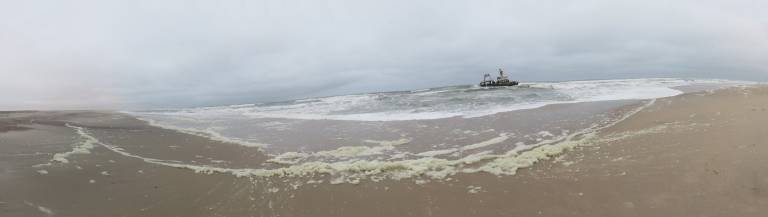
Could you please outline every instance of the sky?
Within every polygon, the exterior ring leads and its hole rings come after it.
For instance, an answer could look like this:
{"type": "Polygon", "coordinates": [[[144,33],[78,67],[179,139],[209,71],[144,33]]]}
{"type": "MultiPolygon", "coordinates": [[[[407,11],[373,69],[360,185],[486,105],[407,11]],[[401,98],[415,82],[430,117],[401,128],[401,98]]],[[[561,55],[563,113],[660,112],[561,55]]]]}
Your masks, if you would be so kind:
{"type": "Polygon", "coordinates": [[[768,81],[768,1],[724,0],[720,1],[698,0],[580,0],[432,1],[410,0],[367,1],[305,0],[249,0],[235,1],[153,0],[119,1],[115,0],[29,1],[0,0],[0,110],[35,109],[137,109],[237,104],[353,93],[416,89],[429,87],[477,83],[484,75],[502,67],[515,79],[526,81],[546,81],[656,77],[709,78],[768,81]]]}

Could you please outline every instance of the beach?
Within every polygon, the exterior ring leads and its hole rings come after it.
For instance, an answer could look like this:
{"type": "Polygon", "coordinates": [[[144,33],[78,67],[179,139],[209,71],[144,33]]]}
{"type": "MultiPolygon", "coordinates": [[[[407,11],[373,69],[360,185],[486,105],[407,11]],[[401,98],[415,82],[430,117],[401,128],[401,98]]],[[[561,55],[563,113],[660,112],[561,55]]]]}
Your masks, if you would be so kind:
{"type": "MultiPolygon", "coordinates": [[[[318,120],[286,121],[274,116],[269,127],[252,130],[259,142],[203,132],[178,129],[152,122],[131,113],[103,111],[25,111],[0,113],[0,216],[463,216],[762,216],[768,212],[768,131],[768,87],[743,86],[712,90],[691,89],[680,95],[655,99],[599,101],[549,105],[476,117],[453,117],[425,120],[382,121],[318,120]]],[[[233,127],[232,136],[247,129],[233,127]]]]}

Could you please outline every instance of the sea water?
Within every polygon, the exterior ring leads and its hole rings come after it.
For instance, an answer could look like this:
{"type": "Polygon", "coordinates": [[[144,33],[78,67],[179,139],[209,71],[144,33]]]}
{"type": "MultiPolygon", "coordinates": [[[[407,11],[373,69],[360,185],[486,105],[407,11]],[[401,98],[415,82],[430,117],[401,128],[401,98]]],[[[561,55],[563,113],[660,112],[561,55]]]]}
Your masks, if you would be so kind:
{"type": "MultiPolygon", "coordinates": [[[[514,174],[516,170],[588,140],[597,130],[613,125],[652,104],[654,99],[682,94],[685,87],[700,86],[715,88],[743,84],[747,82],[719,80],[659,79],[638,79],[524,83],[520,86],[488,88],[473,86],[455,86],[406,91],[359,94],[312,98],[275,102],[164,110],[132,111],[128,113],[156,126],[207,137],[215,140],[262,149],[271,157],[261,168],[223,168],[192,164],[167,164],[172,166],[189,168],[201,172],[222,172],[250,176],[325,174],[336,178],[340,182],[355,182],[361,179],[408,178],[416,177],[438,179],[462,172],[487,172],[499,175],[514,174]]],[[[152,159],[153,163],[163,159],[152,159]]]]}

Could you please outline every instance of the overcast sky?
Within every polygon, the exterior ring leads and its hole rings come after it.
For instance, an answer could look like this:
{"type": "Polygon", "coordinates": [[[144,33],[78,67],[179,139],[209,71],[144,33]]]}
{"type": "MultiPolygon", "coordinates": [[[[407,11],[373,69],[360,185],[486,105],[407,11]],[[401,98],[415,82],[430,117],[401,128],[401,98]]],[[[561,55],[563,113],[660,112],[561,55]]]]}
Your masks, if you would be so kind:
{"type": "Polygon", "coordinates": [[[719,78],[768,81],[768,1],[603,0],[455,1],[365,1],[281,0],[203,1],[179,0],[115,1],[109,0],[37,1],[0,0],[0,109],[127,109],[232,104],[349,93],[409,89],[460,84],[475,84],[487,73],[501,67],[520,80],[576,80],[606,78],[669,77],[719,78]]]}

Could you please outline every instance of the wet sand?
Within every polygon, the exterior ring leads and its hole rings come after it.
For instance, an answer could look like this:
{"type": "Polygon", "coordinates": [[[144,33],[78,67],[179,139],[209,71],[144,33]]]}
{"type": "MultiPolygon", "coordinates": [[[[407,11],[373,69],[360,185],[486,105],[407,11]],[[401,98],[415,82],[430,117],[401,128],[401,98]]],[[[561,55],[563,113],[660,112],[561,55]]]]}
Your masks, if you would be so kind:
{"type": "MultiPolygon", "coordinates": [[[[130,153],[139,153],[144,157],[182,162],[233,167],[259,167],[268,157],[258,149],[220,142],[151,126],[124,114],[105,112],[0,112],[0,216],[396,216],[764,216],[768,211],[768,107],[768,88],[732,88],[720,91],[692,93],[656,100],[654,104],[623,121],[603,130],[574,149],[519,171],[514,176],[498,176],[485,173],[460,173],[444,180],[417,182],[409,179],[373,181],[364,180],[357,184],[330,184],[326,182],[297,185],[294,178],[266,178],[238,177],[228,174],[200,174],[193,171],[154,164],[122,155],[101,146],[94,147],[89,154],[71,155],[68,163],[49,163],[54,154],[69,151],[79,138],[71,125],[85,128],[102,142],[116,145],[130,153]]],[[[518,120],[513,112],[489,116],[498,125],[518,120]]],[[[461,119],[443,120],[460,126],[461,119]]],[[[591,104],[556,105],[559,106],[587,106],[591,104]]],[[[541,112],[555,107],[542,108],[541,112]]]]}

